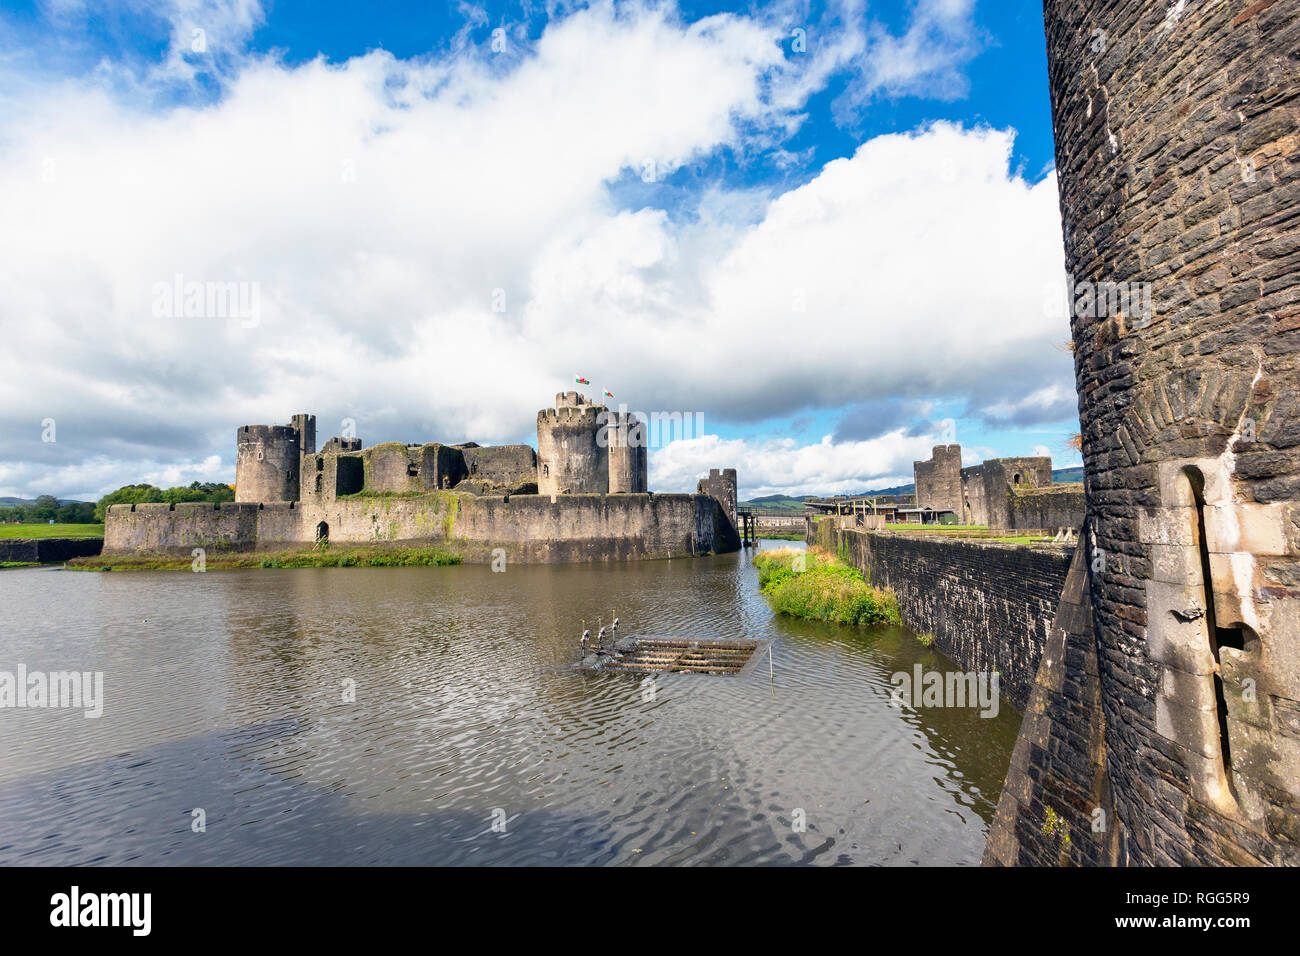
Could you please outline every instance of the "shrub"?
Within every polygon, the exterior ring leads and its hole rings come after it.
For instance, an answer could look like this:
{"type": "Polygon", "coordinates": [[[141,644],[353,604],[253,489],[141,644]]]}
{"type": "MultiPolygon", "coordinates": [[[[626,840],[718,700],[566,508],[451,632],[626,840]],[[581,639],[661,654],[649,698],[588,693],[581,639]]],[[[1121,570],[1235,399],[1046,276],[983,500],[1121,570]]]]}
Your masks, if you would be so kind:
{"type": "Polygon", "coordinates": [[[891,590],[876,588],[868,584],[861,573],[837,558],[820,551],[783,548],[758,552],[754,557],[760,588],[776,612],[798,617],[852,625],[902,624],[896,598],[891,590]],[[796,570],[796,563],[802,555],[804,570],[796,570]]]}

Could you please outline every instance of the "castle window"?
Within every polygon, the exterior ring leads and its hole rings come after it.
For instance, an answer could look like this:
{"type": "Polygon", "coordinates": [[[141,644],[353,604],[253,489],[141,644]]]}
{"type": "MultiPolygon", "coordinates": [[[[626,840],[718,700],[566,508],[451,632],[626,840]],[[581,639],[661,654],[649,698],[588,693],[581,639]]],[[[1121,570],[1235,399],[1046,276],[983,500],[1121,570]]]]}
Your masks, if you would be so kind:
{"type": "Polygon", "coordinates": [[[543,468],[543,477],[549,477],[549,465],[544,463],[543,468]]]}
{"type": "Polygon", "coordinates": [[[315,482],[315,490],[318,495],[322,492],[323,476],[319,474],[317,474],[315,482]]]}
{"type": "Polygon", "coordinates": [[[407,469],[407,473],[408,477],[414,477],[419,475],[419,465],[414,462],[408,462],[407,469]]]}
{"type": "Polygon", "coordinates": [[[1017,487],[1021,484],[1021,476],[1018,472],[1013,475],[1013,485],[1017,487]]]}
{"type": "Polygon", "coordinates": [[[327,523],[322,521],[317,525],[316,532],[316,542],[319,544],[328,542],[329,534],[329,528],[327,523]]]}

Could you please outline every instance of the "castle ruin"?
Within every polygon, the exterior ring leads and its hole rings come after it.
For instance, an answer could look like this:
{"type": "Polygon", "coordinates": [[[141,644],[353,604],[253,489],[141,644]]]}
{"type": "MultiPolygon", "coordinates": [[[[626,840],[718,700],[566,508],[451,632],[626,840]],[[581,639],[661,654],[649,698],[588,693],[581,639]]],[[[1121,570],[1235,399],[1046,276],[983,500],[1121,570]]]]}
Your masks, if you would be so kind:
{"type": "Polygon", "coordinates": [[[577,392],[557,393],[555,407],[541,410],[537,417],[537,452],[531,446],[389,442],[367,447],[356,437],[331,437],[317,450],[315,415],[297,413],[287,425],[243,425],[236,431],[236,502],[224,505],[130,505],[110,507],[106,519],[104,553],[169,553],[199,547],[238,550],[272,549],[315,544],[435,544],[456,550],[468,561],[484,560],[497,549],[516,560],[545,562],[679,556],[737,549],[735,469],[714,470],[695,495],[656,495],[649,493],[647,427],[637,416],[592,403],[577,392]]]}
{"type": "Polygon", "coordinates": [[[1142,865],[1300,864],[1300,372],[1300,74],[1295,67],[1300,31],[1295,2],[1084,3],[1046,0],[1044,9],[1066,271],[1075,282],[1150,286],[1151,313],[1076,307],[1071,317],[1088,505],[1086,533],[1072,565],[986,850],[986,863],[1142,865]],[[1068,842],[1046,832],[1048,811],[1070,835],[1068,842]]]}
{"type": "Polygon", "coordinates": [[[940,512],[951,511],[962,524],[1009,530],[1077,530],[1083,522],[1085,508],[1083,486],[1077,483],[1054,484],[1051,458],[1042,456],[989,459],[976,466],[962,467],[960,444],[935,445],[930,460],[914,462],[916,506],[940,512]]]}

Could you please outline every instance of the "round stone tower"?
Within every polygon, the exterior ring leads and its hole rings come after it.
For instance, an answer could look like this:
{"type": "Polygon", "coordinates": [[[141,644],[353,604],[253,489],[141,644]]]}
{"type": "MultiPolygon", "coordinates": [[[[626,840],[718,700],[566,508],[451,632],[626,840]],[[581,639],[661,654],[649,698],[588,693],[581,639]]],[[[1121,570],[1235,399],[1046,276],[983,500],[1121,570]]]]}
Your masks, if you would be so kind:
{"type": "Polygon", "coordinates": [[[1178,2],[1046,0],[1045,17],[1057,170],[1089,513],[1087,537],[1107,767],[1116,811],[1104,834],[1116,835],[1116,861],[1151,865],[1300,864],[1300,652],[1300,318],[1298,129],[1300,102],[1295,2],[1178,2]]]}
{"type": "Polygon", "coordinates": [[[238,429],[236,455],[236,502],[295,501],[299,499],[301,446],[298,428],[290,426],[246,425],[238,429]]]}
{"type": "Polygon", "coordinates": [[[606,493],[609,487],[609,451],[598,439],[601,423],[599,416],[607,411],[604,405],[592,405],[578,392],[557,393],[556,408],[539,410],[537,422],[538,464],[538,494],[567,494],[606,493]]]}
{"type": "Polygon", "coordinates": [[[646,424],[631,413],[619,411],[606,414],[605,434],[607,438],[609,466],[609,493],[644,493],[648,491],[648,457],[646,424]]]}

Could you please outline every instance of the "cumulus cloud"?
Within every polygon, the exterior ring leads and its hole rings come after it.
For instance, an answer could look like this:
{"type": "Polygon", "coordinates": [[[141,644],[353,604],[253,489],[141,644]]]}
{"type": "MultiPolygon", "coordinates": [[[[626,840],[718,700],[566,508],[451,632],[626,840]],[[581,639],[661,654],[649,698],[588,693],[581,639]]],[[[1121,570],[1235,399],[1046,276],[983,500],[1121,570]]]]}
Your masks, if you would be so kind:
{"type": "MultiPolygon", "coordinates": [[[[704,411],[710,420],[737,423],[909,396],[909,400],[956,397],[1007,418],[1052,405],[1030,397],[1069,381],[1068,360],[1050,347],[1064,336],[1064,320],[1043,315],[1041,288],[1062,269],[1054,179],[1028,183],[1009,168],[1014,131],[940,125],[871,140],[787,193],[712,185],[692,197],[689,210],[620,202],[617,184],[781,137],[797,126],[803,98],[861,36],[849,28],[822,60],[792,65],[780,46],[787,28],[754,16],[719,15],[688,24],[670,8],[595,6],[556,20],[505,70],[479,49],[401,61],[380,50],[339,63],[246,56],[227,67],[217,99],[146,110],[102,77],[43,84],[26,77],[22,109],[6,111],[0,138],[0,203],[13,227],[0,232],[0,437],[7,451],[0,493],[96,494],[147,475],[233,479],[233,429],[315,411],[322,440],[352,418],[363,440],[531,441],[535,410],[580,371],[641,409],[704,411]],[[182,303],[160,304],[160,290],[190,283],[252,291],[257,315],[189,314],[182,303]],[[738,347],[762,342],[766,359],[736,372],[738,347]],[[41,441],[43,420],[58,422],[58,441],[41,441]]],[[[739,466],[745,490],[856,487],[875,477],[910,476],[910,460],[929,454],[924,421],[900,429],[860,427],[812,446],[698,439],[654,452],[651,477],[662,490],[688,489],[708,466],[739,466]]],[[[169,70],[185,73],[184,24],[204,3],[171,3],[169,70]]],[[[255,3],[226,5],[222,35],[245,36],[260,22],[255,3]]]]}
{"type": "Polygon", "coordinates": [[[728,467],[736,467],[743,480],[747,497],[779,493],[791,495],[851,493],[912,482],[914,461],[929,459],[934,436],[908,436],[900,429],[865,441],[834,441],[828,434],[818,443],[800,446],[791,438],[759,439],[722,439],[715,435],[673,442],[651,458],[650,480],[653,487],[692,492],[701,473],[700,462],[726,462],[728,467]]]}

